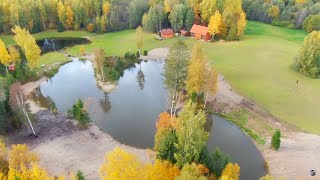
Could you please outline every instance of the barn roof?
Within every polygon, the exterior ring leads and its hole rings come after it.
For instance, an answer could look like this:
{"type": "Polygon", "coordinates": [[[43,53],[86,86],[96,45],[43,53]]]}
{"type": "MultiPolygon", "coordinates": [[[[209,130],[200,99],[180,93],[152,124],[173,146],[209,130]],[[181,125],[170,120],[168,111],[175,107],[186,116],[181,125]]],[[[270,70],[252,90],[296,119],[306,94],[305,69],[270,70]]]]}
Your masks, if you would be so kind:
{"type": "Polygon", "coordinates": [[[190,32],[192,33],[204,35],[207,35],[208,31],[208,27],[194,24],[191,29],[190,32]]]}
{"type": "Polygon", "coordinates": [[[161,32],[162,35],[169,35],[174,34],[174,33],[173,29],[162,29],[161,32]]]}

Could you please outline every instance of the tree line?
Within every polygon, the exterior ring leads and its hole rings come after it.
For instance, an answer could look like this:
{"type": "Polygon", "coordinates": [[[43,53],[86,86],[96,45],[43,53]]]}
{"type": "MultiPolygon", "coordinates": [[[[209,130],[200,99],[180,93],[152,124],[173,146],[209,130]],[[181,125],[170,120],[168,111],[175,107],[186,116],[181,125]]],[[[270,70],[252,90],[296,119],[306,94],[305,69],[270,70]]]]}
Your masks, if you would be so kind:
{"type": "Polygon", "coordinates": [[[11,33],[11,28],[17,25],[28,30],[32,33],[36,33],[48,29],[58,29],[59,31],[68,30],[86,30],[90,32],[106,32],[127,29],[132,27],[136,27],[141,23],[142,15],[148,8],[148,4],[146,0],[93,0],[89,1],[85,0],[0,0],[0,33],[11,33]]]}
{"type": "Polygon", "coordinates": [[[247,18],[250,20],[260,21],[274,25],[291,29],[300,29],[302,28],[308,32],[315,30],[320,30],[320,2],[317,0],[243,0],[243,8],[247,14],[247,18]]]}

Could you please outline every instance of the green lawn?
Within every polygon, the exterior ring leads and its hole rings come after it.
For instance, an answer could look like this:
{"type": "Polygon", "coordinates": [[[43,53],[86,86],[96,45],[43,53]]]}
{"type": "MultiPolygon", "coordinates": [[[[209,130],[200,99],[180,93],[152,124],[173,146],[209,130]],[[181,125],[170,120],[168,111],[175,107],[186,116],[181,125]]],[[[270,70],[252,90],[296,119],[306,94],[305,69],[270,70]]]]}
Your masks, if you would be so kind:
{"type": "Polygon", "coordinates": [[[63,53],[59,52],[51,52],[46,54],[45,54],[41,56],[39,61],[37,65],[37,68],[41,67],[44,63],[44,65],[48,65],[58,62],[65,62],[70,60],[70,58],[65,56],[63,53]]]}
{"type": "MultiPolygon", "coordinates": [[[[320,80],[308,78],[301,74],[296,72],[290,68],[306,35],[304,31],[290,30],[276,27],[269,25],[256,22],[248,22],[246,34],[240,42],[224,42],[204,43],[205,48],[209,59],[232,85],[235,90],[241,94],[253,100],[281,120],[299,128],[310,132],[320,134],[320,112],[317,107],[320,107],[320,80]],[[295,83],[299,80],[298,84],[295,83]]],[[[103,48],[107,55],[124,55],[126,51],[136,52],[135,37],[135,30],[127,30],[125,31],[97,35],[84,32],[71,32],[57,33],[52,31],[36,34],[36,38],[39,39],[46,37],[67,36],[92,36],[92,44],[85,45],[86,51],[91,52],[96,48],[103,48]]],[[[160,41],[153,40],[153,34],[146,33],[145,36],[144,48],[148,50],[158,47],[170,47],[178,38],[160,41]]],[[[79,46],[75,46],[68,49],[68,52],[74,55],[79,55],[79,46]]],[[[183,38],[190,48],[196,41],[190,38],[183,38]]],[[[10,37],[0,36],[5,42],[10,44],[10,37]]]]}

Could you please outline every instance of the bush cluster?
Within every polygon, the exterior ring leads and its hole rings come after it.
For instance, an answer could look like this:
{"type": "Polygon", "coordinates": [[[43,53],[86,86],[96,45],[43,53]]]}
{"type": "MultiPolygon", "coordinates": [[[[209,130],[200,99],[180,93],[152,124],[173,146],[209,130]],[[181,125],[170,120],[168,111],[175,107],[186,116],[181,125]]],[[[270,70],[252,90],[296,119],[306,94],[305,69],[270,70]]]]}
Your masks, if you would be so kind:
{"type": "Polygon", "coordinates": [[[85,128],[87,127],[90,121],[88,114],[85,109],[82,100],[79,99],[76,104],[73,105],[72,110],[69,110],[68,114],[77,121],[80,127],[85,128]]]}

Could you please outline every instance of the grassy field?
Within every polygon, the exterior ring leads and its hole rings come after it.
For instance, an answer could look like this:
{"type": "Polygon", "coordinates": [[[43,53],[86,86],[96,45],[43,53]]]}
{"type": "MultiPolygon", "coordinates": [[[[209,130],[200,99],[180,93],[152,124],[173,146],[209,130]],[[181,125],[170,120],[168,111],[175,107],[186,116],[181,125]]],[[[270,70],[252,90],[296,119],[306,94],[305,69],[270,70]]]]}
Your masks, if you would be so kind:
{"type": "MultiPolygon", "coordinates": [[[[232,85],[235,91],[251,99],[281,120],[308,132],[320,134],[320,111],[317,110],[320,105],[320,79],[312,79],[296,72],[290,68],[306,35],[303,31],[283,29],[269,25],[256,22],[249,22],[246,31],[245,35],[241,41],[237,42],[225,42],[203,43],[209,60],[210,60],[232,85]],[[295,82],[299,80],[298,84],[295,82]]],[[[85,46],[86,51],[91,52],[96,48],[100,48],[104,49],[107,55],[123,55],[128,51],[133,52],[137,51],[135,43],[135,30],[127,30],[125,31],[98,35],[81,32],[77,34],[73,32],[56,33],[52,31],[36,34],[37,40],[44,37],[79,36],[77,37],[91,36],[92,43],[85,46]]],[[[153,34],[146,33],[144,45],[145,49],[149,50],[158,47],[170,47],[178,38],[160,41],[153,40],[153,34]]],[[[79,46],[68,48],[68,52],[74,55],[79,55],[79,46]]],[[[190,38],[181,38],[187,43],[190,48],[196,41],[190,38]]],[[[6,37],[5,42],[11,42],[10,37],[6,37]]]]}
{"type": "Polygon", "coordinates": [[[41,67],[43,65],[48,65],[52,64],[56,62],[65,62],[69,60],[71,58],[66,57],[63,53],[59,52],[49,52],[51,53],[47,53],[43,55],[42,55],[37,65],[37,68],[41,67]]]}

